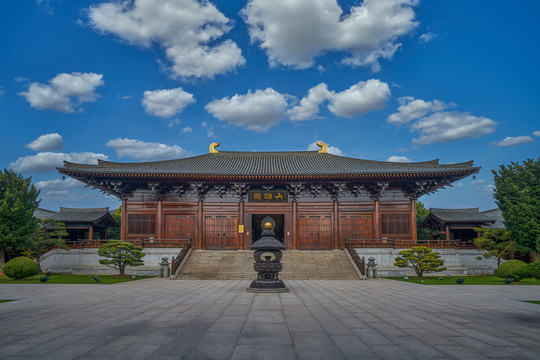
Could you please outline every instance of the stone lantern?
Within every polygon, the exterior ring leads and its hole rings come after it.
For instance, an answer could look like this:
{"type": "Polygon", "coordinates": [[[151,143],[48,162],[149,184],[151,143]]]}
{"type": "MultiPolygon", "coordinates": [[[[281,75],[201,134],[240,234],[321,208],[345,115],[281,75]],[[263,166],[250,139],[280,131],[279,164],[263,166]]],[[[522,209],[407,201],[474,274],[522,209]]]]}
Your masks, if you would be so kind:
{"type": "Polygon", "coordinates": [[[252,292],[288,292],[289,290],[278,276],[283,267],[281,262],[282,256],[282,250],[286,249],[282,242],[275,238],[275,222],[270,216],[266,216],[261,222],[262,228],[261,238],[251,246],[251,250],[254,250],[254,269],[258,274],[257,279],[253,280],[247,291],[252,292]]]}

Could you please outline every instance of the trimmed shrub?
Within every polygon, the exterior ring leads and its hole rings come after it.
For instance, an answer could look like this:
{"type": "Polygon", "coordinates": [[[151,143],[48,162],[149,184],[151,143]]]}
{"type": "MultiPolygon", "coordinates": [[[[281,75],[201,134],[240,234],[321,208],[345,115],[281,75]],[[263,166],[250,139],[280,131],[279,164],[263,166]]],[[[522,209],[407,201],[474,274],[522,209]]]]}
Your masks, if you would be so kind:
{"type": "Polygon", "coordinates": [[[513,272],[518,280],[528,278],[535,278],[539,280],[540,280],[540,260],[525,265],[525,266],[520,267],[513,272]]]}
{"type": "Polygon", "coordinates": [[[512,277],[516,278],[516,280],[520,280],[519,276],[519,273],[515,273],[518,269],[526,265],[526,263],[522,261],[518,260],[509,260],[500,265],[496,272],[496,276],[503,278],[507,278],[512,277]]]}
{"type": "Polygon", "coordinates": [[[40,273],[40,269],[39,265],[29,258],[24,256],[20,256],[12,259],[6,263],[3,269],[4,274],[9,277],[15,279],[20,279],[36,275],[40,273]]]}

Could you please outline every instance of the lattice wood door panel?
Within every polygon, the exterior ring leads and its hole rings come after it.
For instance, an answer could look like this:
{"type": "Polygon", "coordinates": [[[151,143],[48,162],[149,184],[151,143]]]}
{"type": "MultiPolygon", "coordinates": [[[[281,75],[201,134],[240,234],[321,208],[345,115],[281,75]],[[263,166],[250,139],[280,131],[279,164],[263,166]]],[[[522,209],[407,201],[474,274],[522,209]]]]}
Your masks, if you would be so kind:
{"type": "Polygon", "coordinates": [[[300,249],[331,249],[332,241],[332,215],[300,215],[298,219],[298,230],[299,240],[298,245],[300,249]]]}
{"type": "Polygon", "coordinates": [[[182,239],[195,238],[196,220],[196,215],[165,215],[164,224],[164,239],[182,239]]]}
{"type": "Polygon", "coordinates": [[[371,214],[345,214],[340,216],[340,235],[342,240],[349,239],[372,239],[373,222],[373,218],[371,214]]]}
{"type": "Polygon", "coordinates": [[[237,249],[237,216],[233,215],[207,215],[205,218],[205,233],[206,249],[237,249]]]}

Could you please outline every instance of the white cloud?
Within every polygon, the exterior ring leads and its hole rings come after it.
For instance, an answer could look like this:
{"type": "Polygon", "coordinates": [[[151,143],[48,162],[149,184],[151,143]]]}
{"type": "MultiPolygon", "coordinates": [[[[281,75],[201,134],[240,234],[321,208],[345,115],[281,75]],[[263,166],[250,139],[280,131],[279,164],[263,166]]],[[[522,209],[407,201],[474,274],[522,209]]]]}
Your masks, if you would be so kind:
{"type": "Polygon", "coordinates": [[[66,180],[56,179],[36,182],[35,185],[37,189],[48,192],[59,191],[68,191],[65,189],[78,188],[82,188],[86,185],[82,182],[72,178],[67,178],[66,180]]]}
{"type": "Polygon", "coordinates": [[[314,58],[327,52],[342,51],[348,54],[343,62],[352,65],[369,65],[373,71],[379,71],[379,58],[391,59],[401,44],[396,39],[410,32],[418,24],[414,20],[415,13],[412,7],[417,4],[418,0],[364,0],[361,5],[351,7],[349,13],[345,14],[336,0],[321,0],[317,1],[307,0],[284,1],[251,0],[241,12],[248,26],[251,40],[258,43],[267,55],[271,66],[284,65],[299,69],[309,68],[315,65],[314,58]]]}
{"type": "Polygon", "coordinates": [[[411,162],[413,161],[409,158],[404,156],[392,155],[385,161],[392,162],[411,162]]]}
{"type": "Polygon", "coordinates": [[[145,109],[146,113],[166,119],[171,118],[177,114],[180,114],[184,108],[195,101],[192,94],[185,92],[180,86],[179,88],[162,90],[148,91],[148,90],[144,92],[143,97],[142,104],[145,109]]]}
{"type": "Polygon", "coordinates": [[[54,151],[62,149],[65,145],[63,139],[61,135],[57,133],[52,133],[50,134],[45,134],[40,136],[34,140],[30,143],[25,145],[25,147],[31,149],[35,151],[54,151]]]}
{"type": "Polygon", "coordinates": [[[336,115],[348,118],[358,116],[373,110],[382,108],[390,96],[390,90],[388,84],[375,79],[369,79],[371,80],[359,82],[348,89],[338,93],[335,93],[330,99],[329,110],[336,115]]]}
{"type": "Polygon", "coordinates": [[[222,74],[232,71],[238,66],[245,64],[245,60],[241,54],[241,50],[234,41],[226,40],[217,44],[217,40],[229,31],[232,26],[230,20],[211,3],[206,1],[188,0],[178,0],[174,1],[166,0],[128,0],[102,3],[89,8],[90,24],[98,31],[105,33],[111,33],[132,44],[148,47],[155,43],[163,48],[168,59],[172,64],[170,70],[173,76],[187,78],[191,77],[198,78],[206,77],[211,78],[218,74],[222,74]]]}
{"type": "Polygon", "coordinates": [[[74,72],[70,74],[64,73],[59,74],[46,83],[41,83],[35,82],[29,85],[28,90],[18,94],[24,96],[29,103],[31,107],[38,109],[48,109],[60,111],[66,113],[72,113],[78,110],[82,110],[78,105],[87,102],[95,101],[100,96],[94,92],[97,87],[103,85],[104,83],[102,74],[74,72]],[[74,104],[75,97],[77,99],[74,104]]]}
{"type": "Polygon", "coordinates": [[[534,131],[533,134],[533,136],[540,137],[540,131],[534,131]]]}
{"type": "Polygon", "coordinates": [[[301,121],[306,120],[313,119],[319,111],[319,105],[326,100],[333,96],[333,92],[329,91],[325,83],[321,83],[316,86],[310,89],[307,95],[301,100],[299,105],[292,108],[287,111],[287,114],[292,121],[301,121]]]}
{"type": "Polygon", "coordinates": [[[471,185],[477,185],[485,183],[485,180],[479,179],[477,180],[475,180],[471,181],[471,185]]]}
{"type": "Polygon", "coordinates": [[[421,35],[420,36],[418,40],[418,41],[420,44],[424,44],[429,42],[435,39],[438,35],[430,32],[428,32],[421,35]]]}
{"type": "Polygon", "coordinates": [[[184,149],[177,145],[170,146],[163,144],[151,142],[145,142],[140,140],[123,138],[125,139],[116,138],[108,141],[106,145],[107,146],[116,150],[117,155],[121,158],[126,156],[140,160],[160,160],[180,158],[191,156],[194,154],[193,153],[184,149]]]}
{"type": "Polygon", "coordinates": [[[398,112],[390,115],[387,119],[389,123],[396,124],[404,124],[413,120],[418,119],[430,112],[442,111],[450,106],[455,106],[455,104],[448,105],[441,101],[440,100],[426,101],[419,99],[414,99],[414,97],[400,97],[397,101],[401,104],[398,108],[398,112]]]}
{"type": "Polygon", "coordinates": [[[258,132],[264,132],[281,121],[285,116],[288,104],[285,96],[271,88],[263,90],[258,90],[253,93],[250,91],[244,95],[237,94],[230,98],[226,97],[219,100],[215,100],[207,104],[205,108],[208,112],[218,119],[234,125],[243,127],[258,132]]]}
{"type": "Polygon", "coordinates": [[[498,147],[507,147],[514,146],[527,143],[532,142],[534,141],[532,137],[530,136],[520,136],[516,137],[507,137],[503,140],[498,142],[492,143],[494,145],[498,147]]]}
{"type": "Polygon", "coordinates": [[[0,86],[0,98],[2,98],[5,94],[6,92],[4,88],[2,87],[4,86],[0,86]]]}
{"type": "MultiPolygon", "coordinates": [[[[343,152],[338,148],[333,146],[328,146],[328,148],[327,152],[334,155],[343,156],[343,152]]],[[[320,141],[320,140],[316,140],[316,141],[309,144],[307,150],[310,151],[320,150],[320,148],[317,144],[318,141],[320,141]]]]}
{"type": "Polygon", "coordinates": [[[490,184],[488,185],[483,188],[482,187],[482,191],[486,192],[491,193],[495,190],[495,186],[492,184],[490,184]]]}
{"type": "Polygon", "coordinates": [[[181,133],[190,133],[192,132],[192,128],[190,127],[184,127],[181,131],[181,133]]]}
{"type": "Polygon", "coordinates": [[[412,140],[413,144],[421,144],[442,143],[483,136],[495,132],[496,122],[485,117],[476,117],[468,113],[452,112],[438,112],[426,117],[422,118],[416,122],[411,126],[411,130],[420,132],[420,137],[412,140]]]}
{"type": "Polygon", "coordinates": [[[78,163],[93,164],[97,164],[97,159],[108,159],[107,155],[88,152],[78,153],[63,153],[41,152],[35,155],[22,157],[13,162],[8,165],[13,170],[19,172],[46,172],[55,171],[57,167],[63,167],[63,162],[66,161],[78,163]]]}

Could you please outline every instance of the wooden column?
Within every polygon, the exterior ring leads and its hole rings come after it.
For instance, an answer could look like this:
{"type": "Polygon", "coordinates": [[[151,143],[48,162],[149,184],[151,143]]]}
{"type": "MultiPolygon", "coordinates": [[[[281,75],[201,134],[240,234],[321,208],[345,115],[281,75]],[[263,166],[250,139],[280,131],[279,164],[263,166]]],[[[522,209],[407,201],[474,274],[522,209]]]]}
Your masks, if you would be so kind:
{"type": "Polygon", "coordinates": [[[297,201],[293,199],[292,204],[292,249],[298,249],[298,238],[297,225],[298,227],[297,215],[298,211],[297,206],[297,201]]]}
{"type": "Polygon", "coordinates": [[[239,249],[245,249],[245,235],[244,216],[244,201],[240,199],[239,206],[239,210],[238,223],[239,227],[240,225],[244,226],[244,232],[238,234],[239,249]]]}
{"type": "Polygon", "coordinates": [[[433,240],[433,231],[430,227],[430,240],[433,240]]]}
{"type": "Polygon", "coordinates": [[[374,202],[373,226],[373,228],[374,239],[381,239],[382,235],[381,234],[381,229],[380,208],[380,203],[378,199],[375,199],[374,202]]]}
{"type": "Polygon", "coordinates": [[[158,200],[157,207],[157,219],[156,224],[157,228],[156,235],[157,239],[162,239],[163,237],[163,213],[162,215],[163,209],[163,202],[162,200],[158,200]]]}
{"type": "Polygon", "coordinates": [[[448,226],[446,226],[445,235],[446,240],[450,240],[450,230],[448,226]]]}
{"type": "Polygon", "coordinates": [[[333,204],[333,221],[332,242],[332,248],[334,249],[338,249],[339,247],[339,210],[338,201],[334,199],[333,204]]]}
{"type": "Polygon", "coordinates": [[[120,236],[121,240],[125,240],[125,238],[127,231],[128,226],[127,221],[127,201],[126,199],[122,199],[121,212],[121,234],[120,236]]]}
{"type": "Polygon", "coordinates": [[[204,230],[203,208],[203,204],[202,200],[198,200],[197,219],[197,223],[198,227],[197,236],[197,243],[196,248],[199,249],[204,249],[204,242],[203,244],[204,236],[203,232],[204,230]]]}
{"type": "Polygon", "coordinates": [[[88,239],[91,240],[93,239],[93,226],[92,224],[89,228],[88,235],[88,239]]]}
{"type": "Polygon", "coordinates": [[[416,200],[411,198],[410,203],[410,212],[409,223],[411,238],[411,240],[417,240],[417,232],[416,211],[416,200]]]}

